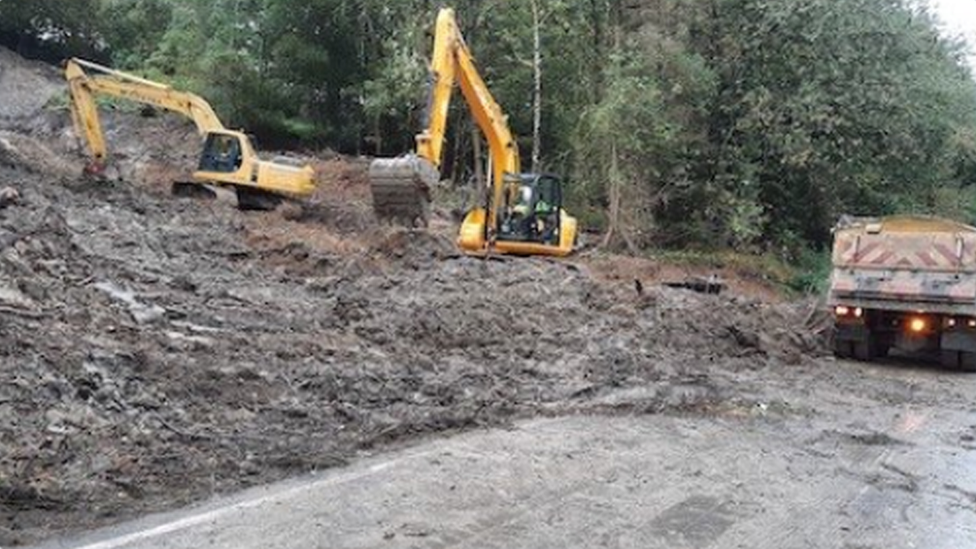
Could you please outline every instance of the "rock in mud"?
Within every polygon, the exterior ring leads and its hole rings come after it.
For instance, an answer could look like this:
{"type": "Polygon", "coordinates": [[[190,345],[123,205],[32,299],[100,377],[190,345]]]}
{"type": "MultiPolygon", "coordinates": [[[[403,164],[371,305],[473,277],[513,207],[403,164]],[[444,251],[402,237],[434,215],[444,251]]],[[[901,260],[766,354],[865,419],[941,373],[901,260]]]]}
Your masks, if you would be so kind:
{"type": "Polygon", "coordinates": [[[20,194],[15,188],[7,186],[0,189],[0,210],[18,202],[20,198],[20,194]]]}
{"type": "Polygon", "coordinates": [[[100,282],[95,284],[96,288],[106,293],[113,299],[127,305],[130,313],[135,321],[141,325],[153,323],[158,321],[164,318],[166,311],[165,309],[156,305],[143,303],[136,299],[136,293],[121,288],[110,282],[100,282]]]}

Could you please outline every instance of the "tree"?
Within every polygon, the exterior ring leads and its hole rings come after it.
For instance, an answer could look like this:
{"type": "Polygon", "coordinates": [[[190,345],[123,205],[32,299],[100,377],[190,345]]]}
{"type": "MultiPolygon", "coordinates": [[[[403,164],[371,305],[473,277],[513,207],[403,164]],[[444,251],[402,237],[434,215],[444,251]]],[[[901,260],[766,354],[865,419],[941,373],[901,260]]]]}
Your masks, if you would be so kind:
{"type": "Polygon", "coordinates": [[[909,209],[929,210],[933,189],[954,184],[947,160],[954,155],[950,139],[958,123],[966,119],[961,108],[972,102],[973,87],[954,60],[952,46],[938,36],[931,19],[899,0],[806,0],[788,3],[771,3],[754,0],[721,0],[712,3],[714,18],[707,42],[698,42],[722,77],[720,96],[714,106],[711,133],[719,161],[711,178],[735,196],[742,185],[758,186],[766,238],[807,240],[822,246],[829,241],[829,227],[841,212],[877,214],[909,209]]]}
{"type": "Polygon", "coordinates": [[[168,0],[104,0],[99,10],[98,20],[106,22],[101,31],[106,43],[111,45],[111,53],[113,64],[122,69],[140,69],[155,51],[158,45],[171,25],[173,18],[173,6],[168,0]]]}
{"type": "Polygon", "coordinates": [[[102,59],[96,15],[97,0],[75,0],[68,2],[56,0],[0,0],[0,43],[26,56],[45,59],[52,62],[58,62],[65,57],[79,56],[102,59]]]}
{"type": "Polygon", "coordinates": [[[606,84],[601,100],[584,111],[579,134],[577,156],[577,174],[586,181],[602,182],[601,189],[607,196],[607,222],[603,245],[613,247],[623,246],[633,253],[647,245],[655,227],[652,211],[666,189],[667,164],[661,161],[668,156],[676,138],[676,128],[669,123],[660,86],[649,69],[628,56],[622,44],[611,56],[603,79],[606,84]]]}
{"type": "MultiPolygon", "coordinates": [[[[524,168],[568,174],[566,201],[586,226],[607,228],[607,245],[620,248],[709,246],[796,251],[807,245],[826,246],[831,225],[840,213],[931,212],[966,217],[976,173],[976,84],[963,64],[961,44],[940,37],[930,16],[911,0],[642,0],[635,2],[620,0],[459,0],[454,3],[462,31],[495,98],[502,105],[525,156],[524,168]]],[[[209,3],[192,0],[0,0],[0,41],[49,48],[52,60],[86,47],[98,55],[111,54],[115,64],[205,95],[230,125],[246,127],[272,146],[328,146],[343,152],[397,153],[412,150],[425,105],[426,68],[437,5],[426,0],[215,0],[209,3]]],[[[444,166],[445,174],[463,182],[478,142],[462,102],[456,101],[444,166]]]]}

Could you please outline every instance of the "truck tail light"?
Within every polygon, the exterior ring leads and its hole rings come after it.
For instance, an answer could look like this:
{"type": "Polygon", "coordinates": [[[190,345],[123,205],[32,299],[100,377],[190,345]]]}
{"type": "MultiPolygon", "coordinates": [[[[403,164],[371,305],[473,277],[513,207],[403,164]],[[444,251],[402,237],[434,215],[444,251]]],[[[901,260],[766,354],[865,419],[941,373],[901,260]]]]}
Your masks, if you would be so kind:
{"type": "Polygon", "coordinates": [[[863,317],[864,312],[861,307],[856,307],[852,308],[847,306],[841,305],[835,306],[835,315],[838,317],[848,317],[859,318],[863,317]]]}
{"type": "Polygon", "coordinates": [[[971,329],[976,329],[976,318],[958,317],[947,317],[944,321],[944,326],[948,328],[964,327],[971,329]]]}

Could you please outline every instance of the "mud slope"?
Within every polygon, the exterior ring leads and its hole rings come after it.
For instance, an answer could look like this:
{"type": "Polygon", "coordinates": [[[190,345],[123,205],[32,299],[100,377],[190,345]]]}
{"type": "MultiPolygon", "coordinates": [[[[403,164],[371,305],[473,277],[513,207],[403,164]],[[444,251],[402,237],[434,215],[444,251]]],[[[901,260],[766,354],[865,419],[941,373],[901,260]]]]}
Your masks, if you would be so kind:
{"type": "Polygon", "coordinates": [[[25,60],[6,48],[0,47],[0,117],[0,121],[9,122],[17,119],[35,116],[52,97],[62,91],[58,81],[58,74],[55,68],[40,62],[32,62],[25,60]]]}
{"type": "Polygon", "coordinates": [[[20,201],[0,211],[0,448],[0,545],[31,542],[66,529],[74,530],[343,462],[358,451],[423,433],[507,422],[516,417],[607,408],[605,395],[625,387],[653,388],[625,407],[642,411],[705,410],[738,397],[732,382],[736,370],[795,362],[818,345],[802,327],[807,309],[653,288],[638,296],[631,286],[594,283],[584,265],[534,259],[485,261],[457,256],[450,242],[428,234],[378,230],[364,233],[362,249],[352,256],[309,245],[304,237],[253,233],[279,214],[242,215],[226,203],[188,201],[148,192],[136,185],[86,183],[20,168],[2,167],[0,185],[18,189],[20,201]]]}

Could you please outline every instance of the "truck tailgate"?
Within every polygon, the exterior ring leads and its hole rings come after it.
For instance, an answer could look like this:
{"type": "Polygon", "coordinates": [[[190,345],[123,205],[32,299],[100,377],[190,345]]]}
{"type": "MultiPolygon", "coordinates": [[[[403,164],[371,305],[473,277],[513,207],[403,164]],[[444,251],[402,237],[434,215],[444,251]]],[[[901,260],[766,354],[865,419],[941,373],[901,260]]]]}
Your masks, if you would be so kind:
{"type": "Polygon", "coordinates": [[[861,231],[839,231],[835,236],[831,290],[833,300],[842,299],[855,299],[909,301],[918,303],[976,304],[976,234],[959,232],[883,232],[876,235],[861,231]]]}

